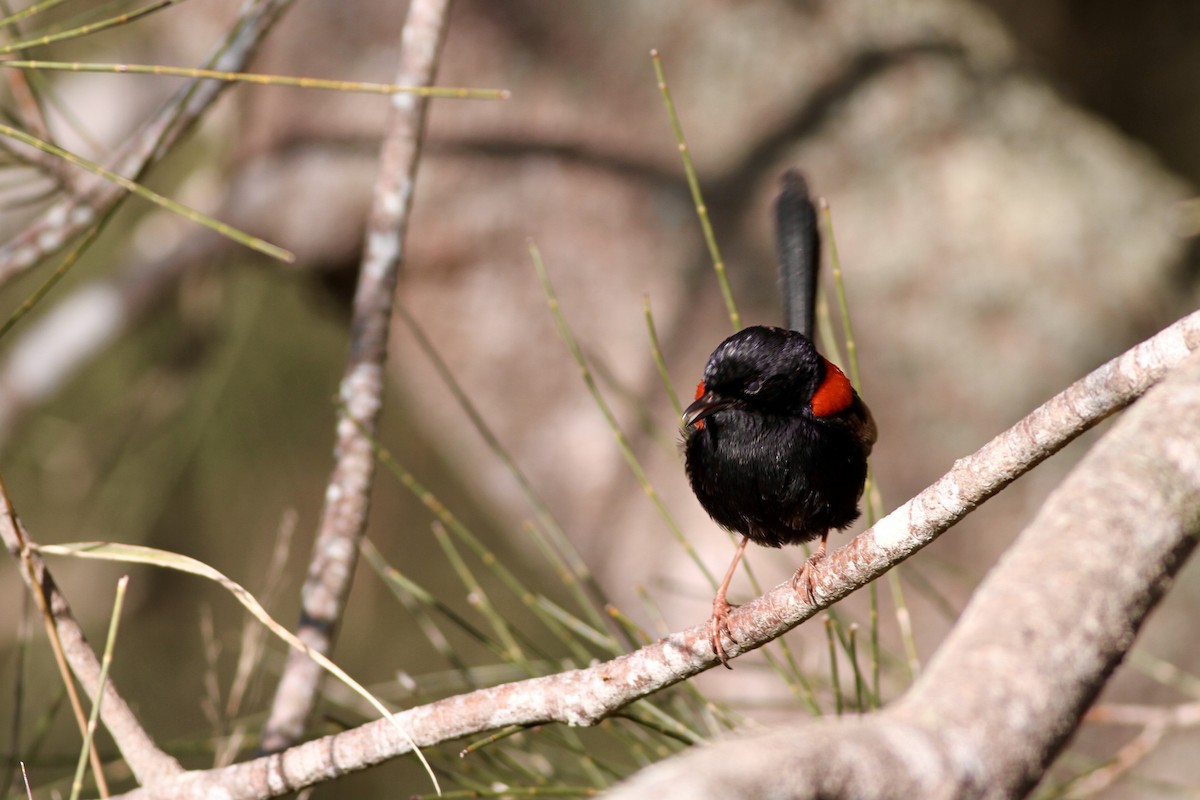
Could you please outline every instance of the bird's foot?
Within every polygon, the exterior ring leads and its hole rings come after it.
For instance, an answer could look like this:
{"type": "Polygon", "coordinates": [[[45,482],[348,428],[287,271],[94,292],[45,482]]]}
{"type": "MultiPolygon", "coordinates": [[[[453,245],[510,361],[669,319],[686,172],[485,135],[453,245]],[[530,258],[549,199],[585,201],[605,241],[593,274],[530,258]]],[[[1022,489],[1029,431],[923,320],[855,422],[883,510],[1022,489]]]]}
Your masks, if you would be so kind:
{"type": "Polygon", "coordinates": [[[815,604],[816,575],[815,570],[816,566],[823,562],[826,556],[823,546],[808,558],[796,571],[791,581],[793,590],[803,599],[810,604],[815,604]]]}
{"type": "Polygon", "coordinates": [[[735,641],[731,633],[728,623],[728,614],[730,609],[736,607],[729,604],[723,595],[718,595],[713,602],[713,612],[708,622],[708,631],[710,643],[714,653],[725,668],[732,669],[728,662],[728,657],[722,639],[722,634],[729,637],[730,641],[735,641]]]}

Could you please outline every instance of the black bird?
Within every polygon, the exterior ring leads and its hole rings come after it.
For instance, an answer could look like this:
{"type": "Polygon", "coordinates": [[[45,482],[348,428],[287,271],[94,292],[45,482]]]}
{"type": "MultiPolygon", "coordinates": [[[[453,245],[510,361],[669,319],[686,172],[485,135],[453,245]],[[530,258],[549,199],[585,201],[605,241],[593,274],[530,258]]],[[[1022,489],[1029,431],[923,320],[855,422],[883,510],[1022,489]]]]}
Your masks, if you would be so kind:
{"type": "MultiPolygon", "coordinates": [[[[793,586],[812,597],[811,565],[824,556],[829,530],[843,530],[856,520],[867,473],[867,460],[878,435],[872,415],[841,370],[820,355],[806,334],[782,328],[759,326],[746,328],[723,341],[710,356],[694,401],[684,412],[685,462],[690,484],[702,506],[717,523],[744,536],[715,597],[708,630],[714,653],[729,667],[721,635],[729,635],[727,589],[748,542],[774,547],[821,539],[816,553],[794,574],[793,586]]],[[[804,181],[791,171],[779,201],[781,265],[787,286],[809,287],[816,284],[807,276],[787,278],[797,259],[815,261],[815,224],[808,227],[809,242],[799,250],[786,244],[790,230],[785,216],[795,212],[797,191],[811,210],[804,181]]],[[[811,309],[800,309],[785,299],[786,316],[811,326],[811,309]]]]}

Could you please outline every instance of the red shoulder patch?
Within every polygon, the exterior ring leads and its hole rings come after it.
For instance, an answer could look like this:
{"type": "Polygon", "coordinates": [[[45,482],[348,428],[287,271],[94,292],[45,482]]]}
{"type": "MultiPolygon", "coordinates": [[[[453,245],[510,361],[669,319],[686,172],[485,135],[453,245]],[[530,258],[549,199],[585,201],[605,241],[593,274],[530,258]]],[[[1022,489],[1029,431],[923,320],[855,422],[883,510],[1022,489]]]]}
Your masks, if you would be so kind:
{"type": "MultiPolygon", "coordinates": [[[[706,388],[702,379],[697,385],[695,393],[694,400],[698,400],[706,393],[706,388]]],[[[694,424],[695,430],[704,430],[704,421],[701,419],[694,424]]]]}
{"type": "Polygon", "coordinates": [[[811,408],[814,415],[818,417],[824,417],[836,414],[846,409],[853,402],[853,390],[849,381],[841,370],[830,361],[825,360],[825,376],[823,381],[814,393],[811,402],[811,408]]]}

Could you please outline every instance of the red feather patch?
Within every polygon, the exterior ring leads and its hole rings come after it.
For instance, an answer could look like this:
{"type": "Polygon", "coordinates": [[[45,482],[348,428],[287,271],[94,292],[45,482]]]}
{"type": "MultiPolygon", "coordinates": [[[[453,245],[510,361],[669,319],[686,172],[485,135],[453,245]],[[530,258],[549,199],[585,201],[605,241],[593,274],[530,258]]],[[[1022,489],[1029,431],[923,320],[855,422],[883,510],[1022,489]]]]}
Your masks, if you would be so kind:
{"type": "Polygon", "coordinates": [[[824,417],[836,414],[844,410],[853,402],[853,390],[849,381],[841,370],[830,361],[825,360],[826,373],[823,381],[814,393],[811,402],[812,413],[818,417],[824,417]]]}

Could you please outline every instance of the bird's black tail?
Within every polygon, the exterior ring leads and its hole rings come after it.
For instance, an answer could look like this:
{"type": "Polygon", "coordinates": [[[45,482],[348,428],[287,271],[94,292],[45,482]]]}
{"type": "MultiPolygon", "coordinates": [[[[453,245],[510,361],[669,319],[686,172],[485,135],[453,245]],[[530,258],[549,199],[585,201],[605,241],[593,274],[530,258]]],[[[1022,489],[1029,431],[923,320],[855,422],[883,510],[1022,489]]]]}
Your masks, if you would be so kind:
{"type": "Polygon", "coordinates": [[[790,329],[801,332],[811,340],[814,335],[817,278],[820,261],[820,238],[815,207],[809,195],[807,182],[797,169],[789,169],[782,177],[782,189],[776,201],[777,249],[784,306],[784,325],[790,329]]]}

